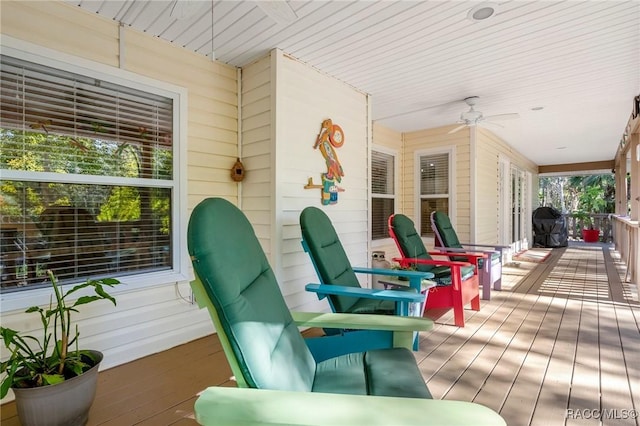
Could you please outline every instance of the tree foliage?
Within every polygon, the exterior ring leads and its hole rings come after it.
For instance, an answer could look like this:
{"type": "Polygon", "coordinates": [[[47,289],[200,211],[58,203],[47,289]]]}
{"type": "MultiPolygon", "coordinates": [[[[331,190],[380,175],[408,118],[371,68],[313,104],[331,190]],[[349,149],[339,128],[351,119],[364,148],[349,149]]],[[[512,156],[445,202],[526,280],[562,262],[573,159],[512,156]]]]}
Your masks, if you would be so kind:
{"type": "Polygon", "coordinates": [[[553,207],[563,212],[585,211],[591,213],[613,213],[615,209],[615,180],[612,174],[601,174],[597,175],[579,176],[540,177],[539,192],[540,205],[553,207]]]}
{"type": "MultiPolygon", "coordinates": [[[[0,128],[0,169],[63,174],[133,178],[170,178],[172,171],[172,156],[170,149],[159,149],[102,139],[55,134],[41,128],[31,131],[21,131],[0,128]]],[[[39,215],[51,206],[73,206],[83,208],[91,212],[98,221],[127,221],[140,220],[146,210],[161,223],[162,233],[168,234],[169,210],[163,203],[169,205],[168,200],[158,200],[141,193],[144,189],[133,187],[36,181],[28,179],[22,180],[3,179],[0,185],[0,214],[5,220],[18,223],[29,219],[36,222],[39,215]]],[[[155,192],[146,190],[150,194],[155,192]]]]}

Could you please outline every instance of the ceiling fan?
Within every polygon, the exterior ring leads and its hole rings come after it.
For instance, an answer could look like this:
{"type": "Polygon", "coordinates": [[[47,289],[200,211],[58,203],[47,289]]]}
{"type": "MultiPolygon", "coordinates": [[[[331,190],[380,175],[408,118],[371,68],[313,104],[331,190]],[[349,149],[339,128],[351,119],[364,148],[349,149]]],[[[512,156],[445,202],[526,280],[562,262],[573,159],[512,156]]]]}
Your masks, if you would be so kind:
{"type": "Polygon", "coordinates": [[[464,99],[464,102],[470,107],[468,111],[461,113],[460,118],[457,123],[461,125],[448,132],[450,134],[454,133],[464,128],[478,125],[482,125],[486,123],[501,127],[503,127],[493,121],[497,121],[515,119],[519,118],[519,113],[510,113],[485,116],[480,111],[476,111],[474,108],[479,98],[478,96],[472,96],[464,99]]]}

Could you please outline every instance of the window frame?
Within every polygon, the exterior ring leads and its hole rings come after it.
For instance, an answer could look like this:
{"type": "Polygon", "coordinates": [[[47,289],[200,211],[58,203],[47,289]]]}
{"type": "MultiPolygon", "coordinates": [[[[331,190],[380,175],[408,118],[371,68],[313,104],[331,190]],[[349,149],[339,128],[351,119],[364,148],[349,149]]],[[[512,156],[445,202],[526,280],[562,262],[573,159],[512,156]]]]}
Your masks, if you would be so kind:
{"type": "MultiPolygon", "coordinates": [[[[172,192],[172,262],[173,268],[169,270],[138,274],[118,276],[123,285],[113,289],[114,294],[130,291],[138,291],[145,288],[172,285],[181,281],[188,281],[191,277],[187,254],[182,252],[186,246],[187,204],[186,157],[188,92],[186,88],[157,80],[118,68],[57,51],[3,35],[0,46],[4,55],[125,86],[173,99],[173,168],[174,176],[170,182],[152,179],[132,178],[123,178],[129,184],[150,187],[170,187],[172,192]]],[[[113,183],[113,177],[80,175],[69,178],[56,173],[2,170],[3,179],[98,184],[113,183]]],[[[50,288],[36,288],[0,294],[1,312],[5,312],[48,303],[50,295],[50,288]]],[[[74,285],[69,283],[66,287],[74,285]]]]}
{"type": "Polygon", "coordinates": [[[372,247],[376,248],[388,244],[392,241],[390,235],[384,238],[374,239],[373,236],[373,199],[376,198],[394,199],[394,213],[398,212],[398,197],[399,167],[399,154],[397,150],[374,144],[372,144],[371,151],[371,159],[373,158],[373,153],[374,151],[389,155],[393,157],[394,172],[393,175],[393,195],[383,194],[374,194],[372,186],[373,181],[372,172],[371,161],[370,159],[370,203],[371,207],[370,212],[370,239],[372,247]]]}
{"type": "MultiPolygon", "coordinates": [[[[414,153],[414,221],[418,233],[422,229],[421,216],[421,201],[424,199],[439,198],[448,198],[448,203],[449,217],[455,227],[455,221],[456,213],[455,209],[457,196],[455,183],[456,179],[456,172],[455,168],[456,162],[456,150],[454,145],[447,147],[416,150],[414,153]],[[448,154],[448,193],[446,197],[442,194],[426,195],[421,195],[420,163],[421,157],[425,157],[442,154],[448,154]]],[[[430,238],[430,236],[421,235],[422,238],[430,238]]]]}

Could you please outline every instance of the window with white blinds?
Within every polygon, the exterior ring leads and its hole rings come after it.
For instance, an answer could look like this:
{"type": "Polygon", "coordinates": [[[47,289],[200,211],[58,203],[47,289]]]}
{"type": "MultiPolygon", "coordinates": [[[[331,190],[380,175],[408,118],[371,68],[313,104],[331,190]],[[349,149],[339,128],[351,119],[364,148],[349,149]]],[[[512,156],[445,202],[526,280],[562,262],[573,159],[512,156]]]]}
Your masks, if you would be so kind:
{"type": "Polygon", "coordinates": [[[391,154],[378,151],[372,151],[371,162],[371,189],[372,205],[371,209],[372,215],[372,240],[389,238],[387,221],[389,216],[393,214],[395,210],[395,156],[391,154]]]}
{"type": "Polygon", "coordinates": [[[420,227],[420,232],[422,236],[434,236],[429,219],[432,212],[438,210],[449,214],[450,180],[449,182],[450,158],[450,153],[440,153],[431,155],[420,155],[418,159],[419,171],[420,227]]]}
{"type": "Polygon", "coordinates": [[[2,178],[0,185],[0,292],[5,293],[47,285],[46,269],[51,269],[62,282],[80,281],[89,276],[120,276],[173,269],[173,227],[172,206],[177,186],[174,168],[174,100],[126,86],[2,55],[0,75],[0,171],[2,178]]]}

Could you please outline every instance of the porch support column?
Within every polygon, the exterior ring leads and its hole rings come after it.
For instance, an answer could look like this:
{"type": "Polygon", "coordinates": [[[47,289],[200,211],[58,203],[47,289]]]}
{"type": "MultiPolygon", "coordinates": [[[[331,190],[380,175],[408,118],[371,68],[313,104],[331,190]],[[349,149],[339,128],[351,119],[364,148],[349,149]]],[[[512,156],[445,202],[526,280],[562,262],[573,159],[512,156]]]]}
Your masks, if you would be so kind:
{"type": "Polygon", "coordinates": [[[627,209],[627,184],[626,177],[627,169],[626,152],[619,149],[617,161],[617,166],[615,170],[616,197],[615,212],[616,214],[625,216],[628,214],[627,209]]]}
{"type": "Polygon", "coordinates": [[[630,187],[631,193],[630,201],[631,207],[630,218],[637,221],[639,219],[640,209],[640,164],[639,153],[640,128],[638,128],[635,133],[632,133],[630,137],[630,149],[629,153],[631,158],[631,166],[630,175],[631,183],[630,187]]]}

